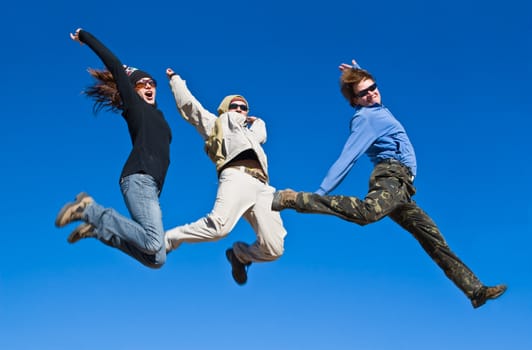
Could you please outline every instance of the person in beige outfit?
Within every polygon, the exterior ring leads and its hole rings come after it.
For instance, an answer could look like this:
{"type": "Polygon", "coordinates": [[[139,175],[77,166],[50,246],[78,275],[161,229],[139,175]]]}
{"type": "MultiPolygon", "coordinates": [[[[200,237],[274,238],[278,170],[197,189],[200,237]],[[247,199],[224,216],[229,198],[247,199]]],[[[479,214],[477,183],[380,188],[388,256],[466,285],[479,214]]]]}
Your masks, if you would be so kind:
{"type": "Polygon", "coordinates": [[[168,252],[176,249],[184,242],[191,243],[215,241],[228,235],[242,216],[249,222],[256,234],[257,240],[253,243],[235,242],[231,248],[226,250],[226,256],[232,267],[232,275],[237,284],[242,285],[247,282],[247,270],[252,262],[266,262],[278,259],[284,253],[284,240],[286,233],[280,214],[270,209],[275,188],[269,185],[267,157],[261,145],[266,141],[267,135],[265,122],[260,118],[249,115],[249,104],[242,95],[230,95],[225,97],[218,108],[218,116],[206,110],[187,88],[185,81],[170,68],[166,71],[178,110],[183,118],[195,127],[205,142],[205,151],[216,166],[219,181],[216,199],[212,211],[206,216],[192,223],[176,227],[165,232],[166,248],[168,252]]]}

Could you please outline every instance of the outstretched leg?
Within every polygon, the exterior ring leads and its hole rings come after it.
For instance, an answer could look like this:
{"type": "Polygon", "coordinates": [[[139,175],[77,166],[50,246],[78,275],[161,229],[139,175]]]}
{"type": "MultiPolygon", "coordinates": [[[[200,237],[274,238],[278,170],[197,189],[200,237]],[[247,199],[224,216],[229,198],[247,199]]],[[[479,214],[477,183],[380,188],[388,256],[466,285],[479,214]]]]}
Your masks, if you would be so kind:
{"type": "Polygon", "coordinates": [[[228,235],[234,227],[240,218],[255,202],[255,198],[253,190],[246,181],[248,175],[232,168],[229,168],[224,170],[220,176],[218,189],[213,209],[208,215],[194,222],[173,228],[167,231],[165,238],[167,251],[176,250],[181,243],[195,243],[215,241],[220,239],[228,235]]]}
{"type": "Polygon", "coordinates": [[[338,195],[332,196],[323,196],[312,193],[302,192],[297,193],[288,190],[276,192],[272,204],[272,209],[277,210],[292,208],[301,213],[316,213],[332,215],[360,225],[365,225],[379,220],[391,213],[397,206],[409,202],[411,193],[415,191],[409,180],[410,176],[406,168],[398,163],[383,163],[376,166],[369,180],[369,190],[364,200],[355,197],[338,195]]]}
{"type": "Polygon", "coordinates": [[[472,304],[475,308],[484,304],[487,300],[496,298],[504,293],[506,286],[501,285],[493,287],[486,287],[468,267],[453,253],[436,225],[433,221],[415,202],[412,202],[401,206],[394,211],[389,215],[391,219],[413,235],[427,253],[444,272],[451,281],[471,300],[472,304]]]}

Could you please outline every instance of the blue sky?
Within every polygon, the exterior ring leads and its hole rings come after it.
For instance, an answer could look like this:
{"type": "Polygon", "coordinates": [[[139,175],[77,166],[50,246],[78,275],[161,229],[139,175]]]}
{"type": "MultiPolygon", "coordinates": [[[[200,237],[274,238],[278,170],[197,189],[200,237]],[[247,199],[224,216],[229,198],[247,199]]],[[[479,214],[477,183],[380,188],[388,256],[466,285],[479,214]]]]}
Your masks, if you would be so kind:
{"type": "MultiPolygon", "coordinates": [[[[329,1],[315,4],[301,1],[236,2],[190,1],[129,1],[125,4],[97,0],[85,3],[60,1],[27,3],[17,2],[4,5],[2,22],[3,112],[0,148],[2,161],[2,253],[0,257],[0,348],[9,350],[50,349],[366,349],[532,349],[532,244],[529,158],[532,72],[530,2],[519,0],[497,3],[478,1],[329,1]],[[172,161],[161,200],[166,228],[194,221],[211,210],[217,186],[214,167],[203,152],[201,138],[178,114],[163,72],[170,66],[188,81],[189,89],[213,112],[224,95],[241,92],[250,101],[251,113],[266,119],[269,133],[265,149],[268,154],[272,186],[313,192],[342,148],[352,111],[338,91],[338,65],[354,58],[377,77],[384,102],[406,128],[417,152],[418,168],[416,201],[435,219],[452,249],[486,284],[508,283],[509,290],[503,297],[476,310],[421,249],[416,240],[388,219],[362,228],[333,217],[281,212],[288,233],[284,256],[276,262],[252,265],[247,286],[239,287],[233,281],[223,252],[236,240],[253,241],[254,233],[243,220],[224,241],[183,246],[171,255],[162,270],[149,270],[129,257],[92,239],[70,245],[65,240],[72,227],[57,230],[52,223],[59,208],[81,190],[87,191],[101,203],[126,213],[117,180],[129,149],[128,133],[121,117],[110,113],[91,114],[92,102],[79,93],[92,82],[85,69],[103,66],[91,50],[71,41],[68,34],[81,26],[101,39],[122,61],[152,73],[159,80],[158,103],[173,130],[172,161]]],[[[335,193],[365,196],[371,164],[363,157],[335,193]]]]}

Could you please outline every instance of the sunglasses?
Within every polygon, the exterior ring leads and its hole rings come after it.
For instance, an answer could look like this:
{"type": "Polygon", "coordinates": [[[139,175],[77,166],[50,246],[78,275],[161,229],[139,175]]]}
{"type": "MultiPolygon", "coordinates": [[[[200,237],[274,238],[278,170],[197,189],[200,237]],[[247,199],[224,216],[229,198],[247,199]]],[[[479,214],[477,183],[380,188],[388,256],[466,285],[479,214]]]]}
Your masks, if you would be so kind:
{"type": "Polygon", "coordinates": [[[241,104],[231,103],[229,106],[229,110],[241,108],[240,109],[243,111],[248,111],[248,109],[247,105],[243,104],[241,104]]]}
{"type": "Polygon", "coordinates": [[[375,91],[373,90],[377,89],[377,85],[378,84],[374,83],[368,87],[367,88],[362,90],[357,93],[354,94],[355,97],[360,98],[361,98],[367,95],[370,91],[375,91]]]}
{"type": "Polygon", "coordinates": [[[156,87],[157,86],[157,82],[153,79],[149,79],[145,80],[141,80],[135,83],[135,88],[138,89],[145,88],[149,83],[152,87],[156,87]]]}

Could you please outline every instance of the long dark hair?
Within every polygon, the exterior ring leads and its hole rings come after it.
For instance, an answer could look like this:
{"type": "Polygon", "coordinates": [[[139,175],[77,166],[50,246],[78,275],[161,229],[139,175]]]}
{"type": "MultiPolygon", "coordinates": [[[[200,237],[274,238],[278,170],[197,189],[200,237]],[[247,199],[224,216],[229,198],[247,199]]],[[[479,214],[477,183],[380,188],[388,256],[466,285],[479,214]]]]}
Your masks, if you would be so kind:
{"type": "Polygon", "coordinates": [[[88,73],[97,81],[82,92],[94,101],[93,112],[96,114],[102,110],[105,110],[115,112],[119,112],[124,108],[118,90],[115,80],[111,73],[107,70],[88,68],[88,73]]]}

